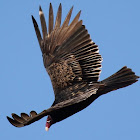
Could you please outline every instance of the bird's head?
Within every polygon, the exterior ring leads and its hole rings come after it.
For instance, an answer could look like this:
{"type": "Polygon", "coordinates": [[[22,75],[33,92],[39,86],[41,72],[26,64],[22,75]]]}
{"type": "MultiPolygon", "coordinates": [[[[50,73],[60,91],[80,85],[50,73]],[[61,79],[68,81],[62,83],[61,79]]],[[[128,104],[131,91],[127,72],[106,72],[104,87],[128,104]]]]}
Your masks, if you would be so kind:
{"type": "Polygon", "coordinates": [[[47,118],[45,130],[48,131],[50,127],[53,123],[53,120],[51,116],[49,114],[47,118]]]}

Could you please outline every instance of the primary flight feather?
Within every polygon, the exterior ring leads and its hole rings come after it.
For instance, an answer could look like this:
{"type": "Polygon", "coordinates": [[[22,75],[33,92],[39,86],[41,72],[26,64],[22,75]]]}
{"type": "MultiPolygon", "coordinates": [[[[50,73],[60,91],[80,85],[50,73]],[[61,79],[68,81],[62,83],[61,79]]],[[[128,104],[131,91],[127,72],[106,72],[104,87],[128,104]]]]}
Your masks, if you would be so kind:
{"type": "Polygon", "coordinates": [[[73,8],[73,6],[69,11],[62,25],[61,24],[62,7],[60,3],[55,22],[54,24],[54,18],[52,5],[50,3],[49,14],[49,18],[48,29],[47,27],[44,14],[40,6],[39,10],[42,32],[42,36],[37,23],[32,15],[32,19],[42,54],[45,68],[49,75],[53,86],[55,97],[55,101],[49,109],[45,110],[38,114],[34,111],[31,111],[29,115],[25,113],[21,113],[21,117],[16,114],[12,113],[12,118],[8,117],[9,122],[13,125],[17,127],[22,127],[30,124],[40,119],[45,116],[48,116],[46,123],[46,130],[48,130],[51,125],[64,119],[87,107],[91,103],[100,96],[111,91],[130,85],[134,83],[138,80],[139,76],[136,76],[134,72],[129,68],[125,66],[113,75],[102,81],[98,81],[101,70],[101,66],[102,58],[99,52],[98,47],[91,39],[89,34],[85,27],[79,19],[81,11],[77,14],[71,23],[69,24],[73,8]]]}

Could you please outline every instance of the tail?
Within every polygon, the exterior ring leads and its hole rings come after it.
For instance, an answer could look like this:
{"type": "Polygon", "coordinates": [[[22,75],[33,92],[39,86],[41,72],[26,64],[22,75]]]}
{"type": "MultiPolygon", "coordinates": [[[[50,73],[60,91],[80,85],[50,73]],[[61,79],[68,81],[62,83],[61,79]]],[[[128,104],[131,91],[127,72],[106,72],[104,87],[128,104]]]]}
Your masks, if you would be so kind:
{"type": "Polygon", "coordinates": [[[137,82],[139,77],[140,79],[140,77],[135,75],[135,74],[131,69],[126,67],[125,65],[124,67],[114,74],[102,81],[100,82],[105,85],[101,87],[100,87],[98,91],[99,94],[104,94],[114,90],[128,86],[136,82],[136,80],[137,82]]]}

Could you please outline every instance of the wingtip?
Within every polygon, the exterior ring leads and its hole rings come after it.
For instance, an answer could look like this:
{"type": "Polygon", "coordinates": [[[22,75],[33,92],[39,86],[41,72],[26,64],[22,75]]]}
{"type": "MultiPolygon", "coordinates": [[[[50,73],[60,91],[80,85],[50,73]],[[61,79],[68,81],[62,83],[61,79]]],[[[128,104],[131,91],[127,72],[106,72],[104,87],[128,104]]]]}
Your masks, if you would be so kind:
{"type": "MultiPolygon", "coordinates": [[[[8,121],[14,126],[17,127],[23,127],[24,125],[11,118],[7,116],[8,121]]],[[[13,112],[12,114],[14,114],[13,112]]]]}
{"type": "Polygon", "coordinates": [[[52,3],[50,3],[50,7],[52,7],[52,3]]]}
{"type": "Polygon", "coordinates": [[[11,114],[12,116],[16,114],[14,113],[11,114]]]}
{"type": "Polygon", "coordinates": [[[38,25],[33,15],[30,17],[32,17],[32,21],[34,25],[34,26],[38,27],[38,25]]]}
{"type": "Polygon", "coordinates": [[[8,120],[11,119],[10,117],[6,116],[8,120]]]}
{"type": "Polygon", "coordinates": [[[137,79],[140,78],[140,76],[137,76],[137,79]]]}
{"type": "Polygon", "coordinates": [[[72,6],[68,14],[70,14],[70,16],[71,16],[73,9],[74,6],[72,6]]]}
{"type": "Polygon", "coordinates": [[[42,9],[40,5],[39,7],[39,11],[42,11],[42,9]]]}
{"type": "Polygon", "coordinates": [[[81,10],[80,9],[79,14],[81,14],[81,10]]]}
{"type": "Polygon", "coordinates": [[[8,121],[12,124],[11,122],[15,121],[14,120],[8,116],[7,117],[8,121]]]}
{"type": "Polygon", "coordinates": [[[62,4],[60,2],[58,9],[61,9],[62,11],[62,4]]]}
{"type": "Polygon", "coordinates": [[[49,11],[52,11],[53,9],[52,4],[50,2],[49,11]]]}
{"type": "Polygon", "coordinates": [[[17,127],[19,126],[15,125],[15,121],[11,118],[7,116],[8,121],[13,125],[16,127],[17,127]]]}
{"type": "Polygon", "coordinates": [[[11,122],[14,121],[13,119],[8,116],[6,116],[9,122],[12,124],[11,122]]]}
{"type": "Polygon", "coordinates": [[[39,15],[42,15],[43,13],[41,6],[39,6],[39,15]]]}
{"type": "Polygon", "coordinates": [[[74,7],[74,4],[71,8],[72,11],[74,7]]]}
{"type": "Polygon", "coordinates": [[[31,16],[33,23],[35,20],[34,16],[32,14],[31,16]]]}

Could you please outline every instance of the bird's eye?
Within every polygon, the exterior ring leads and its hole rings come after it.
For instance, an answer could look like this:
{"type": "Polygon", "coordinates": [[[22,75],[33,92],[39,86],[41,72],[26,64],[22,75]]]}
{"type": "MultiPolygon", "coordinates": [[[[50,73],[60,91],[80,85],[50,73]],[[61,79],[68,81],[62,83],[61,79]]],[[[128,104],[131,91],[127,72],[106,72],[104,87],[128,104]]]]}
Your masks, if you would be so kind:
{"type": "Polygon", "coordinates": [[[51,121],[52,120],[47,120],[47,123],[50,123],[51,121]]]}

